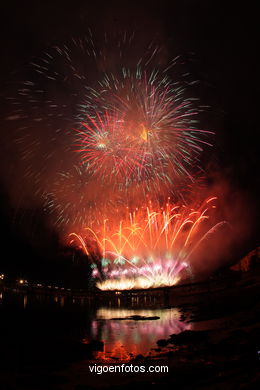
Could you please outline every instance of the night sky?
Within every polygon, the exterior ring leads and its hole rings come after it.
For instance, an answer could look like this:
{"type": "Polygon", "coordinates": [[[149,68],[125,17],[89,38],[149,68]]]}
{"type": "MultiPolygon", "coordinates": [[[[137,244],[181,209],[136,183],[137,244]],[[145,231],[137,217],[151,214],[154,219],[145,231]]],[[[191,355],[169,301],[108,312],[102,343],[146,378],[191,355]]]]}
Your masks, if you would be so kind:
{"type": "Polygon", "coordinates": [[[32,1],[22,2],[18,1],[2,2],[0,12],[1,70],[0,74],[1,90],[1,142],[0,151],[2,160],[0,185],[1,203],[0,209],[2,253],[0,265],[4,271],[22,275],[33,268],[37,268],[46,273],[46,262],[58,264],[54,273],[58,273],[59,266],[65,249],[60,248],[56,232],[50,228],[47,219],[38,208],[20,210],[10,199],[10,185],[13,173],[19,163],[14,148],[10,142],[13,136],[12,129],[7,126],[4,118],[11,113],[13,108],[6,99],[17,82],[21,81],[25,75],[26,64],[30,62],[32,57],[39,56],[48,47],[61,44],[73,37],[83,37],[89,27],[99,36],[105,31],[132,31],[144,38],[158,38],[167,48],[169,57],[180,55],[187,59],[186,66],[194,79],[200,81],[197,92],[202,104],[210,106],[204,118],[203,126],[216,133],[214,151],[209,161],[204,161],[209,173],[208,180],[211,186],[219,175],[232,189],[232,193],[239,193],[246,200],[245,205],[253,216],[251,221],[253,227],[250,242],[245,245],[244,251],[255,248],[257,242],[258,222],[259,176],[257,171],[259,154],[258,131],[258,114],[256,85],[257,75],[256,11],[247,3],[216,1],[185,1],[170,1],[129,3],[123,2],[102,2],[72,1],[68,2],[32,1]]]}

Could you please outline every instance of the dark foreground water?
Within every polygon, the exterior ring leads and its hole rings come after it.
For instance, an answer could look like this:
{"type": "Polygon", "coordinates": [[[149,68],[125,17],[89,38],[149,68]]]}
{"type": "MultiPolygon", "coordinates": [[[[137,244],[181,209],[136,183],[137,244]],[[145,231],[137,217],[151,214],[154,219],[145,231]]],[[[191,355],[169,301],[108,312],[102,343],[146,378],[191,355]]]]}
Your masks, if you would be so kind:
{"type": "Polygon", "coordinates": [[[183,318],[183,311],[179,308],[163,308],[154,300],[152,306],[142,307],[136,302],[132,302],[130,307],[123,307],[121,301],[96,303],[94,299],[69,297],[57,294],[41,295],[2,291],[0,295],[1,331],[0,335],[2,351],[5,356],[5,364],[16,362],[19,365],[23,365],[27,360],[40,361],[61,355],[61,359],[75,360],[74,353],[83,354],[94,360],[122,360],[126,361],[140,355],[147,356],[156,355],[157,340],[167,338],[171,334],[178,334],[185,330],[192,329],[191,323],[183,318]]]}
{"type": "Polygon", "coordinates": [[[230,287],[201,294],[198,302],[177,307],[166,305],[157,297],[142,299],[138,296],[126,301],[117,296],[113,300],[88,297],[70,297],[63,293],[37,294],[6,291],[0,291],[0,390],[88,390],[98,388],[119,389],[132,389],[136,382],[145,390],[152,387],[160,390],[169,388],[214,390],[221,389],[235,390],[260,389],[259,363],[260,351],[260,269],[235,284],[230,283],[230,287]],[[107,374],[99,375],[90,372],[89,365],[113,365],[121,363],[147,366],[160,364],[167,365],[169,370],[167,374],[107,374]]]}

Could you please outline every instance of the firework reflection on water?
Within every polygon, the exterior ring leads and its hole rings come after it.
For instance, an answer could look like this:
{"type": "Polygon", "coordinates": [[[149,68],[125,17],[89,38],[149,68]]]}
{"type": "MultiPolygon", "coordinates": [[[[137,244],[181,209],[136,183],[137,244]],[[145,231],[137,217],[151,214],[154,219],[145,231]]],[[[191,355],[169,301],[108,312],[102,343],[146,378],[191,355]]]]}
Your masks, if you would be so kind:
{"type": "MultiPolygon", "coordinates": [[[[160,339],[169,338],[169,334],[177,334],[185,330],[190,330],[193,325],[181,320],[181,312],[178,308],[166,309],[150,309],[148,310],[132,309],[101,308],[97,311],[95,320],[92,321],[90,338],[96,340],[102,340],[104,343],[103,351],[97,352],[95,358],[108,361],[115,358],[127,361],[139,354],[147,357],[150,353],[154,354],[153,348],[157,347],[156,342],[160,339]],[[150,319],[136,321],[131,319],[131,316],[150,317],[160,317],[156,320],[150,319]]],[[[89,342],[86,338],[84,342],[89,342]]]]}

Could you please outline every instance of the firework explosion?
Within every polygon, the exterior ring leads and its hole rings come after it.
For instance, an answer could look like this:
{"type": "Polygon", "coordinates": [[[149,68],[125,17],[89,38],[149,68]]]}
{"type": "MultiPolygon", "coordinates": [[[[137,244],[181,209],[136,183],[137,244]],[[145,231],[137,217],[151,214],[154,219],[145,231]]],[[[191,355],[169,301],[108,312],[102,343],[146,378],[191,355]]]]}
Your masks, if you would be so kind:
{"type": "Polygon", "coordinates": [[[36,76],[31,80],[27,80],[19,92],[32,114],[29,116],[23,113],[21,103],[16,111],[8,120],[31,118],[33,125],[29,130],[24,126],[19,128],[20,134],[17,143],[20,148],[25,175],[35,187],[43,200],[45,210],[55,216],[57,228],[64,231],[76,231],[69,236],[73,242],[77,242],[92,261],[93,275],[100,289],[116,289],[143,288],[174,285],[180,280],[182,271],[189,269],[189,257],[204,220],[208,219],[208,209],[181,207],[165,204],[162,200],[169,196],[178,204],[186,203],[186,192],[196,185],[203,171],[200,165],[200,155],[205,145],[209,145],[210,132],[198,128],[198,114],[200,110],[195,104],[194,98],[189,98],[180,82],[173,81],[169,73],[178,61],[177,57],[168,64],[160,62],[160,48],[150,45],[141,57],[129,54],[129,48],[133,48],[133,36],[129,37],[125,34],[116,46],[116,50],[107,51],[108,43],[106,36],[104,46],[95,47],[91,36],[85,40],[73,40],[72,46],[55,47],[40,60],[32,63],[36,76]],[[38,140],[34,124],[46,130],[45,140],[38,140]],[[36,158],[40,153],[42,148],[42,160],[36,158]],[[145,206],[148,196],[152,203],[145,206]]]}
{"type": "Polygon", "coordinates": [[[104,219],[102,229],[96,230],[93,226],[85,228],[84,234],[70,233],[71,244],[77,243],[92,261],[92,275],[97,281],[97,287],[103,290],[119,290],[162,287],[175,285],[181,278],[181,273],[185,270],[189,272],[189,260],[192,253],[212,230],[212,222],[208,223],[209,218],[215,208],[216,197],[208,199],[197,211],[184,206],[172,206],[169,201],[164,208],[154,209],[150,201],[147,206],[130,212],[128,208],[124,214],[120,213],[121,219],[118,223],[118,217],[113,220],[104,219]]]}
{"type": "Polygon", "coordinates": [[[17,180],[22,177],[29,185],[33,185],[36,197],[43,193],[50,211],[50,197],[57,216],[59,228],[63,228],[67,221],[73,222],[73,216],[67,212],[70,202],[66,205],[55,189],[63,184],[63,175],[72,177],[71,167],[81,165],[89,188],[99,182],[99,188],[91,198],[81,193],[77,202],[85,209],[85,203],[95,202],[101,190],[121,192],[120,197],[141,198],[144,202],[147,193],[168,194],[183,198],[187,189],[204,174],[198,159],[204,146],[210,143],[210,132],[198,128],[198,115],[201,111],[194,98],[187,97],[186,87],[192,85],[188,75],[182,75],[178,81],[172,81],[171,74],[172,70],[178,67],[181,61],[178,57],[168,63],[161,59],[161,48],[152,43],[145,50],[138,48],[138,42],[134,42],[134,36],[122,35],[119,40],[111,43],[105,35],[104,42],[93,43],[91,31],[88,38],[82,39],[73,39],[70,43],[54,47],[45,52],[41,59],[34,59],[27,70],[31,77],[18,88],[17,96],[7,98],[15,109],[6,119],[10,121],[18,121],[16,144],[20,152],[21,164],[17,173],[17,180]],[[60,214],[64,203],[64,217],[60,214]]]}
{"type": "Polygon", "coordinates": [[[92,98],[91,107],[103,108],[103,112],[94,112],[90,115],[85,115],[85,121],[81,123],[81,128],[78,132],[79,141],[78,145],[83,163],[87,165],[88,169],[97,179],[110,185],[128,188],[132,185],[138,183],[144,187],[144,192],[150,189],[159,192],[163,191],[161,187],[167,185],[168,189],[173,186],[177,180],[194,181],[193,172],[195,166],[198,171],[198,157],[202,150],[202,144],[210,144],[200,138],[211,132],[196,129],[196,118],[198,112],[193,106],[192,99],[184,99],[184,89],[174,86],[166,76],[162,76],[158,71],[153,71],[149,75],[138,66],[136,72],[132,76],[130,69],[123,68],[122,72],[118,75],[105,76],[92,98]]]}

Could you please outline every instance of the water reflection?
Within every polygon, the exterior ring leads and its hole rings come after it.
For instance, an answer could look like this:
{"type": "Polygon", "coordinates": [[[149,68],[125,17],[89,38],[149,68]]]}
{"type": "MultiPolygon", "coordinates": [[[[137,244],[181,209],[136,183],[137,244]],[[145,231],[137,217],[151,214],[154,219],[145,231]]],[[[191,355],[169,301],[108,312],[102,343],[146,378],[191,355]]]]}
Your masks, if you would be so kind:
{"type": "Polygon", "coordinates": [[[181,320],[181,310],[176,308],[163,308],[160,297],[132,295],[125,297],[120,294],[108,298],[104,297],[102,307],[99,300],[93,298],[80,296],[66,296],[62,294],[36,294],[18,293],[14,291],[0,291],[0,308],[4,314],[1,318],[5,318],[6,323],[2,323],[3,329],[8,329],[13,326],[13,334],[26,334],[26,337],[22,336],[17,338],[22,344],[25,339],[28,345],[35,346],[35,336],[32,318],[41,316],[42,327],[41,331],[44,338],[44,347],[52,349],[58,348],[59,351],[63,345],[81,342],[91,344],[84,349],[93,358],[104,360],[119,359],[126,361],[140,354],[144,356],[155,355],[157,346],[156,342],[160,339],[167,339],[172,334],[177,334],[185,330],[191,329],[191,324],[181,320]],[[17,316],[23,317],[23,328],[16,328],[17,316]],[[59,339],[61,344],[57,347],[59,339]]]}
{"type": "MultiPolygon", "coordinates": [[[[104,347],[102,351],[98,351],[94,354],[96,359],[106,360],[115,359],[128,360],[137,355],[141,354],[145,356],[156,353],[151,350],[157,347],[156,341],[164,338],[168,338],[170,334],[177,334],[185,330],[191,329],[192,325],[180,320],[181,316],[181,312],[178,308],[166,309],[151,309],[147,310],[111,308],[107,308],[103,307],[98,309],[96,313],[96,318],[92,320],[91,329],[90,340],[102,340],[104,343],[104,347]],[[135,320],[128,318],[132,316],[153,317],[161,317],[158,319],[147,319],[135,320]]],[[[90,341],[85,338],[84,342],[90,341]]]]}
{"type": "Polygon", "coordinates": [[[24,295],[23,298],[23,308],[25,309],[27,305],[28,300],[27,295],[24,295]]]}

